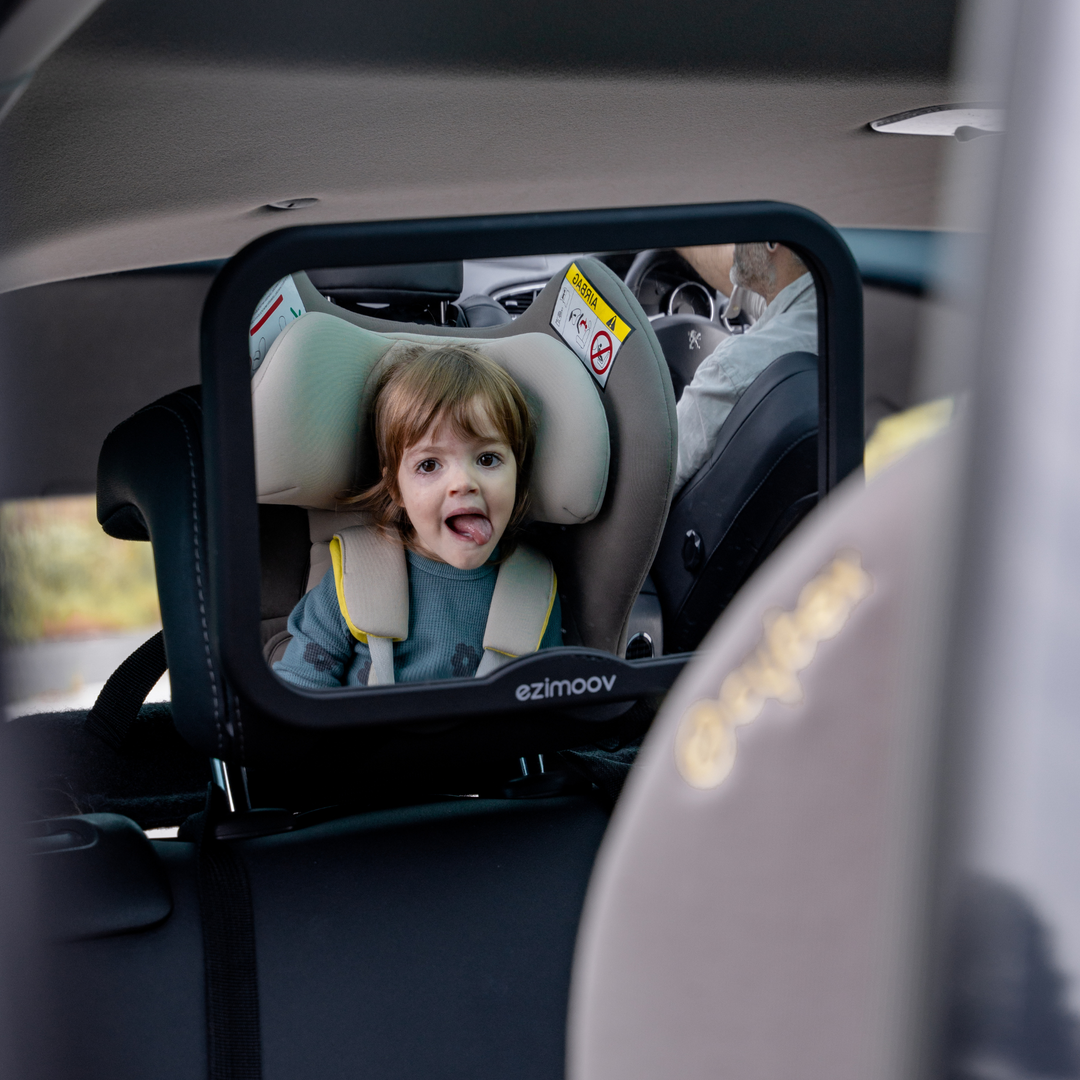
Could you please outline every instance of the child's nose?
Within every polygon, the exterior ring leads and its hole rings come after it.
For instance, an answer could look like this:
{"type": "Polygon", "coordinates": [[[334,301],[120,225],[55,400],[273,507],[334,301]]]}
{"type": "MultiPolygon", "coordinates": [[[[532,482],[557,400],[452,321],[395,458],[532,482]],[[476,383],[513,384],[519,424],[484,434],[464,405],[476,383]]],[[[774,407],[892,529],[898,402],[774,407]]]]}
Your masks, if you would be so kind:
{"type": "Polygon", "coordinates": [[[478,490],[478,485],[472,471],[467,465],[459,464],[454,469],[451,475],[450,493],[455,494],[471,493],[478,490]]]}

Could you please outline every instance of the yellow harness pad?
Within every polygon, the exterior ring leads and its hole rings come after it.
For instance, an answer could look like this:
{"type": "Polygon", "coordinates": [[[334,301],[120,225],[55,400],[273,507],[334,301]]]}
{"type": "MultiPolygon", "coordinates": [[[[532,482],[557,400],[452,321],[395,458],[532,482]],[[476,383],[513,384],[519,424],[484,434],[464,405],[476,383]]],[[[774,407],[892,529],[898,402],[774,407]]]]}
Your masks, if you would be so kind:
{"type": "Polygon", "coordinates": [[[537,651],[547,628],[557,589],[557,578],[550,562],[542,553],[521,544],[501,566],[497,578],[483,640],[484,649],[512,658],[537,651]]]}
{"type": "Polygon", "coordinates": [[[329,544],[339,607],[351,634],[366,645],[368,635],[400,641],[408,637],[409,607],[408,577],[404,546],[399,539],[388,537],[374,526],[355,526],[336,534],[329,544]]]}

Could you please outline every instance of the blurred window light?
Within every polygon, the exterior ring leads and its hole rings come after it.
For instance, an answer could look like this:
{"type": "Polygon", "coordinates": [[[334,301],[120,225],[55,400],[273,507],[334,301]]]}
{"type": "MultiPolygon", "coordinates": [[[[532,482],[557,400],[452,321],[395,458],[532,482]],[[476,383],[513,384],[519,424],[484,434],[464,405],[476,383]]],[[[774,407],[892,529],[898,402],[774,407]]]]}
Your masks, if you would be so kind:
{"type": "MultiPolygon", "coordinates": [[[[96,520],[94,496],[77,496],[0,502],[0,625],[5,645],[4,681],[7,717],[60,709],[89,707],[111,672],[144,640],[161,628],[152,545],[120,541],[106,535],[96,520]]],[[[155,699],[168,698],[167,676],[152,695],[155,699]]]]}

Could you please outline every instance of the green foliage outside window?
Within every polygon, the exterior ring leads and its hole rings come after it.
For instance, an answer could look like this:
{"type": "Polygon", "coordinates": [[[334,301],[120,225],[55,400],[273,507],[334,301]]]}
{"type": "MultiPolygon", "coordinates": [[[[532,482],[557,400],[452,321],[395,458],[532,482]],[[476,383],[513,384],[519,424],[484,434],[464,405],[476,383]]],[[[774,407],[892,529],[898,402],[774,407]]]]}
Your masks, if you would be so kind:
{"type": "Polygon", "coordinates": [[[96,520],[93,496],[27,500],[0,504],[0,617],[5,639],[12,644],[44,639],[134,630],[160,622],[151,544],[115,540],[105,534],[96,520]]]}

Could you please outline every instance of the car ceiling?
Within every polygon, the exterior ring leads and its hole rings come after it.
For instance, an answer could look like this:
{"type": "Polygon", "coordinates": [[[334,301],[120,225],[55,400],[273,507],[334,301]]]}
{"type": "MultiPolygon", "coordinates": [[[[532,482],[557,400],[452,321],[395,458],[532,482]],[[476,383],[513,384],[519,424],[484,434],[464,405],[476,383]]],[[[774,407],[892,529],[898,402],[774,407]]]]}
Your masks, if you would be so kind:
{"type": "Polygon", "coordinates": [[[684,0],[677,8],[639,0],[593,5],[478,0],[466,6],[415,0],[375,4],[328,0],[321,3],[107,0],[45,61],[0,127],[0,291],[92,274],[225,257],[261,233],[292,223],[765,198],[797,202],[844,226],[932,227],[944,139],[878,135],[865,126],[876,117],[947,100],[956,5],[942,0],[684,0]],[[272,201],[316,197],[315,206],[285,213],[264,208],[272,201]]]}
{"type": "MultiPolygon", "coordinates": [[[[97,451],[110,428],[153,398],[198,379],[197,321],[213,268],[121,273],[225,258],[265,231],[300,223],[770,198],[806,205],[840,226],[931,227],[947,139],[880,136],[865,126],[876,117],[977,92],[949,85],[956,5],[942,0],[684,0],[677,9],[637,0],[594,6],[478,0],[466,6],[407,0],[380,3],[186,0],[182,3],[106,0],[45,60],[0,126],[0,407],[6,446],[0,458],[0,499],[92,490],[97,451]],[[304,210],[277,212],[265,204],[299,196],[321,200],[304,210]]],[[[71,10],[94,0],[0,0],[0,59],[9,15],[35,3],[71,10]]],[[[905,328],[893,312],[877,337],[894,338],[905,328]]]]}

